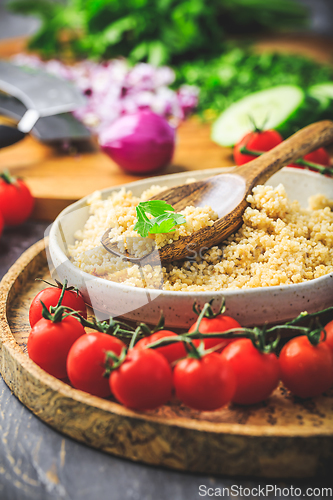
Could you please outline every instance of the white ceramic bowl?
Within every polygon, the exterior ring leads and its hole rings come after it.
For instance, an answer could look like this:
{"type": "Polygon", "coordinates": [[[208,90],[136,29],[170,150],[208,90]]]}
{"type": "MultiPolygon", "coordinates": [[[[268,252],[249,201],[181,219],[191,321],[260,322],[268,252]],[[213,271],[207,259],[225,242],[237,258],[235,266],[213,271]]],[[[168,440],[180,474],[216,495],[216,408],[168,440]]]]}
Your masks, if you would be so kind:
{"type": "MultiPolygon", "coordinates": [[[[95,277],[80,270],[69,261],[66,254],[66,245],[74,242],[74,233],[83,226],[88,217],[87,196],[66,208],[57,218],[52,226],[49,237],[50,260],[57,274],[61,280],[67,279],[69,283],[78,287],[88,303],[92,304],[95,312],[100,311],[99,317],[122,316],[130,320],[155,324],[158,320],[162,309],[166,318],[166,325],[171,328],[186,328],[195,321],[196,316],[192,310],[194,301],[201,305],[215,297],[217,305],[224,295],[226,301],[227,313],[238,320],[243,326],[284,321],[291,319],[303,311],[314,312],[333,305],[333,273],[304,283],[298,284],[239,290],[223,290],[215,292],[180,292],[157,290],[151,290],[126,286],[95,277]]],[[[333,179],[309,171],[291,168],[284,168],[268,180],[268,184],[274,186],[283,183],[290,198],[297,200],[306,208],[308,197],[319,192],[333,198],[333,179]]],[[[225,172],[224,168],[154,177],[125,185],[135,195],[139,195],[153,184],[172,186],[184,183],[189,178],[201,179],[217,173],[225,172]]],[[[111,193],[122,186],[102,190],[102,197],[107,198],[111,193]]]]}

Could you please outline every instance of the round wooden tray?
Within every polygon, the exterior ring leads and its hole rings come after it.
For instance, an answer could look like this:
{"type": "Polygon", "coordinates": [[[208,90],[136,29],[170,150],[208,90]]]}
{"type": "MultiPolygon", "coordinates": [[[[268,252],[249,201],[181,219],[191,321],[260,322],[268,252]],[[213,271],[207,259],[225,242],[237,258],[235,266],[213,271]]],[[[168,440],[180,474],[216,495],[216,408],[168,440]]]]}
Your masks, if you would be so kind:
{"type": "Polygon", "coordinates": [[[45,284],[35,281],[35,277],[49,277],[44,241],[40,241],[25,252],[1,281],[0,310],[0,336],[1,372],[5,381],[13,392],[34,414],[59,431],[79,441],[108,453],[143,462],[183,470],[214,474],[271,477],[323,477],[331,474],[333,463],[333,391],[315,399],[303,401],[294,398],[280,386],[267,402],[249,407],[231,405],[218,411],[201,413],[187,408],[176,401],[155,411],[143,412],[132,411],[111,400],[104,400],[77,390],[47,374],[30,360],[26,352],[26,343],[29,332],[28,311],[31,300],[45,284]]]}

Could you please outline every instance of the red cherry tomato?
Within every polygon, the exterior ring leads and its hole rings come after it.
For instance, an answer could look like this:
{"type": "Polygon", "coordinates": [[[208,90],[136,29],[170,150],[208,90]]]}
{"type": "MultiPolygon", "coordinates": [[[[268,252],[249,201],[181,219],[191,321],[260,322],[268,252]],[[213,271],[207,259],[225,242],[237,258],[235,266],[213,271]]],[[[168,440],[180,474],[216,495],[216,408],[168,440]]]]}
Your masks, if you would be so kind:
{"type": "Polygon", "coordinates": [[[194,409],[204,411],[211,411],[220,408],[228,403],[232,398],[236,388],[235,377],[232,369],[228,363],[221,359],[220,355],[215,353],[211,353],[204,356],[200,359],[188,358],[180,361],[175,367],[173,381],[177,397],[186,405],[194,409]]]}
{"type": "Polygon", "coordinates": [[[300,336],[292,339],[282,348],[279,358],[279,362],[281,369],[281,379],[286,388],[290,390],[293,394],[302,398],[306,398],[318,396],[329,389],[333,383],[333,359],[331,349],[325,342],[321,342],[317,345],[312,345],[306,336],[300,336]]]}
{"type": "MultiPolygon", "coordinates": [[[[241,328],[241,325],[234,319],[225,315],[221,314],[213,318],[203,318],[200,324],[199,332],[203,334],[208,333],[212,333],[223,332],[230,329],[237,328],[241,328]]],[[[235,340],[235,339],[208,338],[203,340],[205,349],[207,350],[213,348],[218,345],[220,346],[216,351],[217,353],[221,352],[226,346],[235,340]]],[[[197,339],[193,341],[194,345],[198,346],[202,341],[202,339],[197,339]]],[[[197,323],[193,324],[189,330],[190,333],[196,329],[197,323]]]]}
{"type": "Polygon", "coordinates": [[[257,157],[252,155],[241,153],[240,150],[244,147],[250,150],[259,151],[267,151],[273,148],[282,142],[283,142],[283,138],[277,131],[273,130],[267,130],[265,131],[254,131],[247,134],[242,138],[240,142],[235,145],[233,152],[234,160],[236,165],[241,165],[250,162],[257,157]]]}
{"type": "Polygon", "coordinates": [[[28,354],[33,361],[48,373],[60,379],[67,378],[66,364],[67,356],[70,349],[74,342],[80,337],[85,334],[85,330],[78,320],[70,316],[66,316],[62,321],[56,322],[42,318],[34,325],[29,335],[27,344],[28,354]]]}
{"type": "Polygon", "coordinates": [[[14,179],[5,174],[1,174],[0,179],[0,211],[3,217],[5,225],[10,226],[15,226],[21,224],[30,216],[34,205],[34,200],[29,189],[25,183],[19,179],[14,179]]]}
{"type": "Polygon", "coordinates": [[[139,410],[145,410],[154,409],[168,402],[172,394],[172,371],[165,357],[161,354],[151,349],[130,349],[125,360],[118,369],[112,372],[109,380],[111,391],[119,402],[128,407],[139,410]]]}
{"type": "Polygon", "coordinates": [[[325,342],[330,348],[333,355],[333,319],[332,321],[328,323],[325,327],[326,334],[326,338],[325,342]]]}
{"type": "Polygon", "coordinates": [[[75,388],[103,398],[110,396],[111,392],[108,377],[104,377],[106,365],[106,351],[113,351],[118,357],[126,345],[117,338],[101,332],[94,332],[82,336],[77,339],[72,346],[68,354],[67,361],[67,371],[68,377],[71,383],[75,388]]]}
{"type": "MultiPolygon", "coordinates": [[[[309,162],[315,163],[326,167],[329,167],[331,163],[330,158],[327,152],[324,148],[321,148],[309,153],[303,157],[303,159],[309,162]]],[[[288,165],[288,166],[296,168],[305,168],[301,165],[297,164],[290,164],[292,165],[288,165]]],[[[310,167],[308,168],[311,170],[315,171],[317,170],[310,167]]]]}
{"type": "MultiPolygon", "coordinates": [[[[153,349],[158,352],[164,356],[170,364],[174,363],[182,358],[186,357],[187,352],[182,342],[176,342],[173,344],[161,347],[155,348],[153,349]]],[[[151,335],[151,336],[140,339],[135,346],[134,349],[142,349],[146,347],[146,346],[163,338],[172,337],[179,337],[176,333],[166,330],[161,330],[151,335]]]]}
{"type": "Polygon", "coordinates": [[[258,351],[253,345],[251,339],[239,339],[225,348],[220,356],[224,361],[229,363],[233,369],[236,377],[236,390],[231,402],[244,405],[253,404],[266,400],[278,385],[280,377],[280,369],[278,359],[274,353],[265,354],[258,351]]]}
{"type": "Polygon", "coordinates": [[[3,217],[0,211],[0,238],[3,230],[4,224],[4,222],[3,217]]]}
{"type": "MultiPolygon", "coordinates": [[[[51,306],[55,307],[57,305],[62,289],[59,287],[52,287],[52,286],[44,289],[35,296],[31,303],[29,311],[29,321],[31,326],[34,326],[42,317],[42,307],[41,300],[46,306],[48,310],[51,306]]],[[[85,318],[87,318],[87,312],[85,303],[82,295],[74,290],[65,290],[63,299],[61,305],[71,308],[79,312],[79,314],[85,318]]]]}

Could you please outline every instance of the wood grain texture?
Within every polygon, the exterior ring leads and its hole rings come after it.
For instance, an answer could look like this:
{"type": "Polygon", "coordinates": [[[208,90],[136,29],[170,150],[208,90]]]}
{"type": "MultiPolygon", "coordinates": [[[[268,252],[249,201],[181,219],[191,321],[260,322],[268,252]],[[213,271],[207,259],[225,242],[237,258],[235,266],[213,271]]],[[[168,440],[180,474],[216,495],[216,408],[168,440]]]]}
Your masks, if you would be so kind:
{"type": "Polygon", "coordinates": [[[268,477],[322,477],[331,475],[333,463],[333,391],[315,399],[302,401],[293,397],[280,386],[267,402],[246,408],[233,405],[215,412],[199,412],[188,409],[176,401],[155,411],[135,412],[125,408],[111,400],[104,400],[76,390],[47,374],[30,360],[25,351],[27,337],[29,333],[28,308],[32,298],[42,285],[33,278],[48,274],[43,240],[27,250],[6,275],[1,283],[0,310],[0,365],[3,378],[17,397],[41,419],[59,431],[88,445],[112,454],[143,462],[177,469],[215,474],[268,477]]]}
{"type": "MultiPolygon", "coordinates": [[[[37,142],[33,137],[29,136],[21,142],[0,151],[0,161],[2,168],[10,169],[13,174],[24,178],[32,192],[36,200],[33,217],[42,220],[53,220],[63,208],[94,191],[138,180],[145,177],[127,174],[120,169],[112,160],[98,149],[95,143],[91,144],[90,150],[68,153],[37,142]]],[[[231,150],[214,145],[210,140],[210,125],[202,125],[198,119],[194,118],[179,127],[177,143],[172,165],[168,166],[163,172],[156,172],[156,175],[167,174],[193,170],[215,168],[233,165],[231,150]]]]}

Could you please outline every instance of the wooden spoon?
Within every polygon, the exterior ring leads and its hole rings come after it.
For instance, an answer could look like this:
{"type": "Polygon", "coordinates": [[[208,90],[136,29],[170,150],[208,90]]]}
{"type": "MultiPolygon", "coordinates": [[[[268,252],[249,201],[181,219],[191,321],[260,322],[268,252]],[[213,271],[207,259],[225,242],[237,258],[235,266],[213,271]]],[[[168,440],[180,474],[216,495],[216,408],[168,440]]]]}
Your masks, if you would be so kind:
{"type": "MultiPolygon", "coordinates": [[[[248,205],[246,199],[256,185],[263,184],[275,173],[284,166],[291,163],[310,152],[333,141],[333,122],[328,120],[312,124],[302,129],[273,149],[245,165],[238,167],[235,172],[221,174],[199,181],[174,187],[162,192],[151,199],[163,200],[172,205],[177,213],[188,206],[203,206],[208,205],[218,213],[218,218],[212,226],[205,227],[193,233],[159,249],[159,261],[168,262],[191,256],[200,249],[207,249],[219,243],[237,230],[243,222],[242,217],[244,211],[248,205]]],[[[133,257],[129,254],[121,254],[117,246],[109,240],[109,228],[102,237],[101,242],[106,249],[116,255],[126,258],[132,262],[139,262],[143,259],[133,257]]]]}

